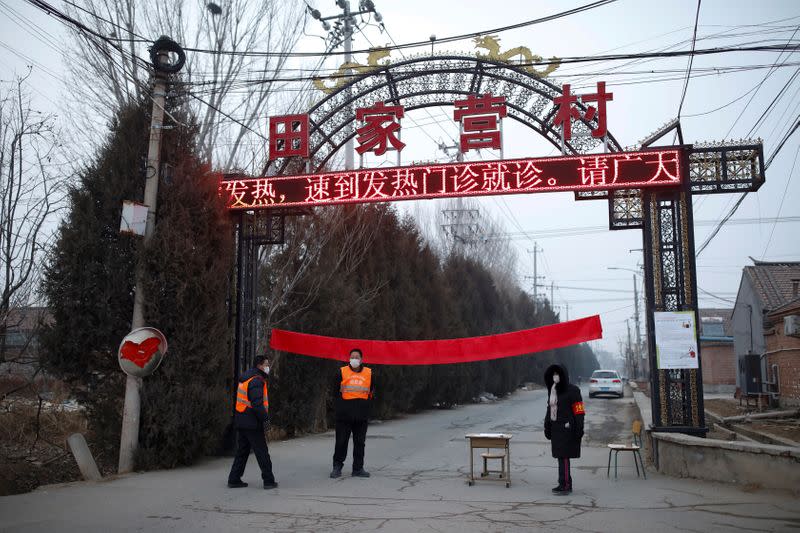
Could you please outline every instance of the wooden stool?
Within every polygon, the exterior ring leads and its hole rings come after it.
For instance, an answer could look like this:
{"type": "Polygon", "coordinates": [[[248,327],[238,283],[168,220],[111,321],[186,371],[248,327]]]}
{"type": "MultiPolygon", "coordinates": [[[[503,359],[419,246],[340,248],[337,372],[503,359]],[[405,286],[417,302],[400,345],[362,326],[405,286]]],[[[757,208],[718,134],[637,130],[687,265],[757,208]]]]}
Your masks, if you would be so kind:
{"type": "Polygon", "coordinates": [[[499,474],[499,478],[503,478],[506,472],[505,463],[506,457],[506,453],[502,452],[490,452],[487,448],[487,451],[480,454],[483,460],[483,470],[481,473],[481,477],[487,477],[490,473],[495,473],[499,474]],[[501,470],[489,470],[487,462],[491,459],[499,459],[501,462],[501,470]]]}

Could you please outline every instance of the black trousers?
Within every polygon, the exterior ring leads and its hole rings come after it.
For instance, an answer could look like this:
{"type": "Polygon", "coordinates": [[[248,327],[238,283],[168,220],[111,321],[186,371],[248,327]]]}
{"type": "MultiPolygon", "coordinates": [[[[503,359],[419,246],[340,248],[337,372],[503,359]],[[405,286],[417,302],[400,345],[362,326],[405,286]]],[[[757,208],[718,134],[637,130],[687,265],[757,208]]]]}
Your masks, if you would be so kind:
{"type": "Polygon", "coordinates": [[[572,481],[570,469],[570,458],[558,458],[558,486],[572,490],[572,481]]]}
{"type": "Polygon", "coordinates": [[[237,429],[238,443],[232,467],[229,475],[228,482],[232,483],[240,481],[244,471],[251,449],[255,455],[262,474],[262,478],[265,483],[274,483],[275,479],[272,470],[272,463],[270,457],[266,440],[263,429],[251,430],[237,429]]]}
{"type": "Polygon", "coordinates": [[[364,458],[365,442],[368,424],[368,420],[361,420],[344,419],[336,421],[335,430],[336,434],[335,449],[333,460],[334,467],[342,468],[347,457],[348,446],[351,433],[353,438],[353,471],[358,471],[363,469],[364,463],[364,458]]]}

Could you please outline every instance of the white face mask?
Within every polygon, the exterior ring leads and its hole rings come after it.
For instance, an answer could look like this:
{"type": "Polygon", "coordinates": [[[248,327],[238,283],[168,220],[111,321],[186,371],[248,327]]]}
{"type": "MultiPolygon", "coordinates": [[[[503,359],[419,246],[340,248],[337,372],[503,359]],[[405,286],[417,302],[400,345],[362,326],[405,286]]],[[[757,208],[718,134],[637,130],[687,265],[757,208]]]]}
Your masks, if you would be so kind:
{"type": "Polygon", "coordinates": [[[350,366],[355,369],[360,367],[361,363],[361,360],[357,358],[351,358],[350,361],[350,366]]]}
{"type": "Polygon", "coordinates": [[[558,374],[554,374],[553,377],[553,382],[557,384],[560,382],[560,376],[558,374]]]}
{"type": "Polygon", "coordinates": [[[263,368],[263,372],[269,376],[270,368],[269,366],[264,366],[263,368]]]}

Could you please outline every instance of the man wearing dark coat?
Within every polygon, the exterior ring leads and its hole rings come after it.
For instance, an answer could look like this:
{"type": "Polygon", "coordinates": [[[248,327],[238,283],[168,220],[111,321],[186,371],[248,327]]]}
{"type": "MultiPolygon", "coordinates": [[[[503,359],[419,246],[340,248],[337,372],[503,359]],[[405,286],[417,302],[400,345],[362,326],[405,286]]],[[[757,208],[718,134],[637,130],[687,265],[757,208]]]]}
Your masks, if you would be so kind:
{"type": "Polygon", "coordinates": [[[570,468],[570,459],[580,457],[581,440],[584,433],[584,421],[585,411],[580,389],[576,386],[569,383],[569,377],[566,368],[557,364],[553,364],[545,372],[544,379],[548,394],[547,408],[544,423],[545,437],[551,441],[552,456],[558,460],[558,485],[551,490],[557,495],[567,495],[572,492],[573,486],[570,468]]]}
{"type": "Polygon", "coordinates": [[[228,488],[239,488],[249,486],[240,479],[244,472],[247,460],[252,450],[255,455],[261,471],[264,489],[272,489],[278,486],[273,475],[272,464],[264,432],[269,423],[267,377],[269,373],[269,361],[266,356],[260,355],[255,357],[253,367],[242,375],[239,380],[234,418],[234,426],[237,430],[238,444],[234,459],[228,479],[228,488]]]}

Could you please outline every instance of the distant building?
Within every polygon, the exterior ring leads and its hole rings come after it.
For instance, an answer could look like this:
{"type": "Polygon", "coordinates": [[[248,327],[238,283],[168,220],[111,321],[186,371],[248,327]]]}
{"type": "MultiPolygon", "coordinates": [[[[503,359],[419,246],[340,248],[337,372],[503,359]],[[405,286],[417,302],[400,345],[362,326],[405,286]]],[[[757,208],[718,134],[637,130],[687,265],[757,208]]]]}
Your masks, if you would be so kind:
{"type": "Polygon", "coordinates": [[[732,320],[733,308],[725,309],[699,309],[700,321],[700,339],[702,362],[703,387],[705,392],[718,393],[734,393],[736,386],[736,370],[737,366],[734,354],[734,342],[732,320]]]}
{"type": "Polygon", "coordinates": [[[0,352],[5,363],[0,364],[0,379],[18,376],[30,376],[36,371],[39,354],[39,341],[38,334],[42,324],[48,323],[51,319],[48,309],[44,307],[23,307],[11,309],[4,318],[5,332],[0,331],[0,352]]]}
{"type": "Polygon", "coordinates": [[[733,325],[734,349],[737,366],[737,385],[744,392],[752,394],[767,393],[783,404],[799,399],[796,370],[798,358],[796,337],[784,334],[784,318],[788,323],[798,316],[796,312],[800,297],[800,262],[763,262],[754,260],[754,265],[744,267],[732,319],[733,325]]]}

